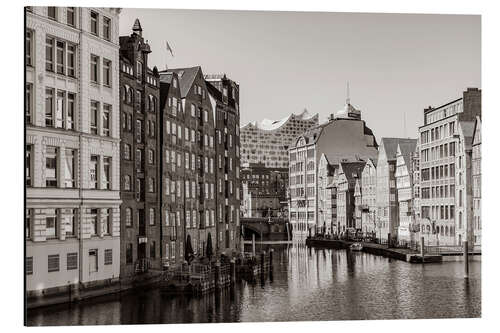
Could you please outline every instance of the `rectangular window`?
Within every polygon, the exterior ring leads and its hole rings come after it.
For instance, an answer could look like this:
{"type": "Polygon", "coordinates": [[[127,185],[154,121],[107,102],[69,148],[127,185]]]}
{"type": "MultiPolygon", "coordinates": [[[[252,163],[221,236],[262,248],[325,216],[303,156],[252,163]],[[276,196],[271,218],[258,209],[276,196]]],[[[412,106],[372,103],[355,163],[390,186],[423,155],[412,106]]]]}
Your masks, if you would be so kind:
{"type": "Polygon", "coordinates": [[[76,252],[72,252],[74,253],[67,253],[67,270],[74,270],[78,268],[78,253],[76,252]]]}
{"type": "Polygon", "coordinates": [[[33,257],[27,257],[26,260],[26,275],[32,275],[33,273],[33,257]]]}
{"type": "Polygon", "coordinates": [[[90,229],[90,233],[92,236],[96,236],[98,231],[98,209],[90,209],[90,229]]]}
{"type": "Polygon", "coordinates": [[[32,217],[33,211],[32,209],[26,209],[25,229],[26,231],[26,239],[31,239],[31,227],[33,220],[33,215],[32,217]]]}
{"type": "Polygon", "coordinates": [[[111,20],[107,17],[103,17],[103,38],[109,41],[111,38],[111,20]]]}
{"type": "Polygon", "coordinates": [[[150,258],[153,259],[156,257],[156,243],[157,242],[153,241],[152,242],[150,245],[150,258]]]}
{"type": "Polygon", "coordinates": [[[67,102],[66,125],[66,129],[70,130],[74,130],[74,126],[75,106],[75,94],[71,93],[67,93],[67,102]]]}
{"type": "Polygon", "coordinates": [[[46,223],[45,227],[46,227],[45,233],[46,239],[52,239],[57,238],[58,235],[57,230],[57,214],[56,209],[46,209],[45,212],[45,217],[46,223]]]}
{"type": "Polygon", "coordinates": [[[65,152],[64,174],[64,180],[66,189],[67,188],[74,188],[75,186],[75,162],[76,150],[70,149],[66,149],[65,152]]]}
{"type": "Polygon", "coordinates": [[[65,209],[63,217],[62,215],[64,229],[66,237],[74,237],[76,234],[76,209],[65,209]]]}
{"type": "Polygon", "coordinates": [[[91,81],[95,83],[99,83],[99,57],[95,55],[91,55],[91,68],[90,66],[91,81]]]}
{"type": "Polygon", "coordinates": [[[89,255],[89,272],[92,273],[97,272],[98,270],[98,250],[96,249],[92,249],[88,251],[89,255]]]}
{"type": "Polygon", "coordinates": [[[55,118],[55,127],[58,128],[63,128],[63,127],[65,123],[64,116],[65,118],[65,92],[63,91],[58,90],[57,93],[56,99],[55,118]]]}
{"type": "Polygon", "coordinates": [[[46,40],[46,70],[49,71],[54,71],[54,45],[55,39],[51,37],[47,37],[46,40]]]}
{"type": "Polygon", "coordinates": [[[26,33],[26,38],[25,42],[26,44],[25,46],[26,50],[25,48],[26,55],[25,53],[26,65],[28,66],[32,66],[33,64],[33,36],[34,32],[30,30],[27,30],[26,33]]]}
{"type": "Polygon", "coordinates": [[[91,101],[91,107],[90,114],[91,112],[90,129],[90,133],[93,134],[97,135],[98,133],[98,129],[97,124],[98,116],[99,102],[95,101],[91,101]]]}
{"type": "Polygon", "coordinates": [[[55,272],[59,271],[59,254],[55,255],[48,255],[48,272],[55,272]]]}
{"type": "Polygon", "coordinates": [[[46,183],[46,187],[57,187],[57,148],[52,146],[46,146],[46,166],[45,173],[46,183]]]}
{"type": "Polygon", "coordinates": [[[155,225],[155,210],[154,208],[150,208],[149,211],[149,225],[155,225]]]}
{"type": "Polygon", "coordinates": [[[67,7],[66,14],[67,12],[67,24],[71,26],[75,26],[75,7],[67,7]]]}
{"type": "Polygon", "coordinates": [[[45,100],[45,126],[48,127],[53,127],[54,125],[54,116],[53,118],[54,110],[54,89],[50,88],[46,88],[45,95],[46,93],[45,100]]]}
{"type": "Polygon", "coordinates": [[[107,104],[103,104],[102,121],[102,127],[103,135],[109,137],[110,135],[110,121],[111,109],[111,105],[107,104]]]}
{"type": "Polygon", "coordinates": [[[97,12],[91,11],[91,33],[95,35],[98,35],[98,24],[99,16],[97,12]]]}
{"type": "Polygon", "coordinates": [[[98,156],[96,155],[91,155],[90,160],[89,170],[90,172],[89,188],[93,189],[97,189],[98,187],[98,156]]]}
{"type": "Polygon", "coordinates": [[[26,124],[31,124],[32,120],[33,100],[33,86],[31,83],[27,83],[26,86],[26,97],[25,106],[26,120],[26,124]]]}
{"type": "Polygon", "coordinates": [[[104,254],[104,265],[111,265],[113,260],[112,261],[113,257],[112,249],[105,249],[104,254]]]}
{"type": "Polygon", "coordinates": [[[57,40],[56,43],[56,72],[59,74],[65,74],[65,51],[66,47],[65,42],[57,40]]]}
{"type": "Polygon", "coordinates": [[[76,53],[76,46],[68,43],[67,48],[67,75],[73,77],[75,77],[75,73],[76,53]]]}
{"type": "Polygon", "coordinates": [[[47,14],[49,18],[53,20],[57,20],[57,7],[49,7],[51,6],[47,7],[47,14]]]}
{"type": "Polygon", "coordinates": [[[128,243],[126,246],[126,262],[127,264],[131,264],[133,261],[133,245],[132,243],[128,243]]]}
{"type": "Polygon", "coordinates": [[[28,187],[33,185],[32,165],[33,153],[33,145],[27,145],[26,148],[26,186],[28,186],[28,187]]]}
{"type": "Polygon", "coordinates": [[[104,157],[103,160],[103,188],[108,190],[111,189],[111,157],[104,157]]]}
{"type": "Polygon", "coordinates": [[[111,72],[112,64],[110,60],[104,59],[103,60],[103,82],[105,86],[111,87],[111,80],[112,80],[111,76],[111,72]]]}

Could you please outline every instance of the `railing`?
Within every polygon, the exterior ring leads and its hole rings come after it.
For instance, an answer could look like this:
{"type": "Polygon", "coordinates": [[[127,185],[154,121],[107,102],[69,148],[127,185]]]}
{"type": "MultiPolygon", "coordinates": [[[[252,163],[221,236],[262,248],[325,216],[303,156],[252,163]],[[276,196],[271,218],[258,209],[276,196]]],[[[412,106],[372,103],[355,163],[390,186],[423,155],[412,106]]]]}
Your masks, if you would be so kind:
{"type": "MultiPolygon", "coordinates": [[[[455,245],[457,246],[425,246],[425,253],[432,254],[462,254],[464,250],[463,246],[459,245],[455,245]]],[[[481,253],[481,247],[480,245],[476,245],[474,246],[470,246],[468,249],[468,253],[481,253]]]]}

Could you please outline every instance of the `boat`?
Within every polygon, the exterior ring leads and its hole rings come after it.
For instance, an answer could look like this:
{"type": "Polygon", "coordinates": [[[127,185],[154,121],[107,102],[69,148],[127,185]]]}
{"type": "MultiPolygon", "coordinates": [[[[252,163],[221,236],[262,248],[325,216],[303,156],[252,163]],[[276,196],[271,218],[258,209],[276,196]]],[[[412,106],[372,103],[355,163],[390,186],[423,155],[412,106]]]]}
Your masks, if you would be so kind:
{"type": "Polygon", "coordinates": [[[353,251],[361,251],[363,248],[362,244],[358,242],[357,242],[355,243],[354,243],[350,245],[350,249],[353,251]]]}

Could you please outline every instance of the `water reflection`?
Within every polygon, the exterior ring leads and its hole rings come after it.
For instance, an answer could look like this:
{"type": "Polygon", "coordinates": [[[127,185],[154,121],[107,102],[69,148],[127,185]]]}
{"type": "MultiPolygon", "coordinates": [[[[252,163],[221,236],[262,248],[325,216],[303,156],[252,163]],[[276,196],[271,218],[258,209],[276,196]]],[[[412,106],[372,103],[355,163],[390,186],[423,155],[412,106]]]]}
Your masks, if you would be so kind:
{"type": "Polygon", "coordinates": [[[417,265],[375,256],[365,253],[342,250],[312,249],[301,245],[274,247],[273,270],[253,281],[242,281],[232,289],[227,289],[200,298],[167,295],[156,289],[145,290],[104,297],[71,306],[65,305],[28,311],[28,325],[84,325],[107,324],[184,323],[316,320],[427,318],[479,317],[481,312],[480,257],[474,257],[470,264],[469,280],[463,278],[463,262],[451,258],[440,264],[417,265]]]}

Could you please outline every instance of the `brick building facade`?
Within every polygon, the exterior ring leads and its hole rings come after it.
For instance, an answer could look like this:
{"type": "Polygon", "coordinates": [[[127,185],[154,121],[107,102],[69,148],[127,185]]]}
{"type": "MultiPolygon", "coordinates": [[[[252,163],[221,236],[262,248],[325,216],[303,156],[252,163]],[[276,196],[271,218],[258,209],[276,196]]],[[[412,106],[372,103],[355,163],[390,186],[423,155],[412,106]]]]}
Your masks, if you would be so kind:
{"type": "Polygon", "coordinates": [[[140,22],[136,19],[130,36],[120,36],[120,97],[121,147],[120,151],[121,183],[120,191],[122,200],[121,211],[121,255],[120,276],[123,284],[129,282],[137,275],[144,272],[151,268],[157,269],[161,268],[160,245],[161,228],[160,211],[160,196],[159,192],[160,174],[159,144],[160,138],[158,127],[159,121],[159,76],[156,66],[152,71],[148,66],[148,56],[151,51],[149,45],[143,40],[140,22]]]}

